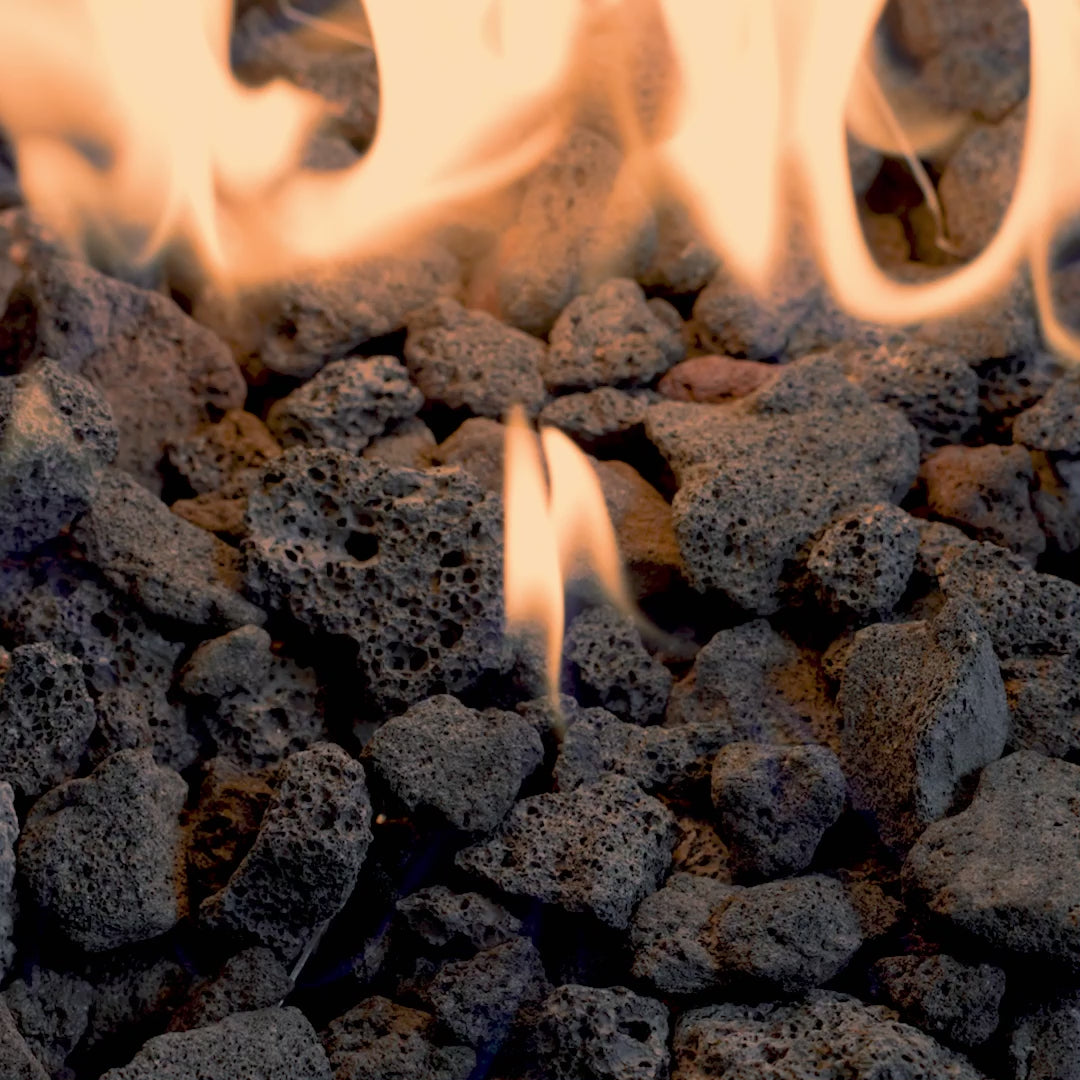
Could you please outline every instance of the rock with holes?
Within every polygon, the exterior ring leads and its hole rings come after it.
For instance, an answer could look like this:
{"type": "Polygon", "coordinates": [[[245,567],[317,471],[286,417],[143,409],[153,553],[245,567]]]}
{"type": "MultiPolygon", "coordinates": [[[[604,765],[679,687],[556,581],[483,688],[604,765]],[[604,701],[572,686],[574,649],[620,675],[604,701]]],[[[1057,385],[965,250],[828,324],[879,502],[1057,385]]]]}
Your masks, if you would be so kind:
{"type": "Polygon", "coordinates": [[[627,927],[635,904],[657,888],[670,862],[676,827],[672,813],[656,799],[644,794],[632,779],[611,776],[568,792],[536,795],[517,802],[495,837],[463,850],[457,857],[457,865],[511,895],[534,898],[572,912],[589,912],[605,924],[620,929],[627,927]]]}
{"type": "Polygon", "coordinates": [[[885,843],[901,848],[910,845],[928,824],[944,816],[955,804],[965,785],[982,767],[1002,755],[1009,732],[1009,711],[991,638],[970,603],[952,599],[932,621],[872,625],[857,632],[844,668],[839,698],[842,714],[841,757],[854,806],[871,814],[885,843]]]}
{"type": "Polygon", "coordinates": [[[980,419],[985,429],[999,436],[1010,437],[1017,416],[1035,406],[1063,376],[1060,360],[1050,352],[1040,349],[1034,352],[983,361],[974,368],[979,380],[980,419]]]}
{"type": "Polygon", "coordinates": [[[539,1080],[551,1077],[574,1077],[583,1080],[667,1080],[668,1064],[669,1010],[660,1001],[637,994],[622,986],[601,987],[567,984],[555,989],[537,1008],[528,1038],[529,1056],[534,1065],[526,1074],[539,1080]]]}
{"type": "Polygon", "coordinates": [[[15,955],[15,946],[13,938],[16,913],[16,848],[19,831],[19,823],[14,804],[14,792],[11,786],[5,782],[0,781],[0,978],[5,977],[15,955]]]}
{"type": "Polygon", "coordinates": [[[1058,654],[1008,657],[1001,661],[1001,671],[1012,720],[1009,742],[1010,748],[1032,750],[1051,756],[1075,759],[1074,755],[1080,750],[1080,639],[1065,652],[1058,654]]]}
{"type": "Polygon", "coordinates": [[[17,1026],[6,1005],[0,1002],[0,1061],[4,1066],[6,1076],[13,1080],[48,1080],[49,1074],[35,1056],[17,1026]]]}
{"type": "Polygon", "coordinates": [[[1031,500],[1038,522],[1046,536],[1051,551],[1070,556],[1080,549],[1080,460],[1061,455],[1032,451],[1031,455],[1035,476],[1035,489],[1031,494],[1031,500]]]}
{"type": "Polygon", "coordinates": [[[34,798],[75,774],[97,720],[93,703],[88,693],[80,660],[48,643],[19,646],[13,651],[9,670],[0,685],[0,778],[11,784],[21,796],[34,798]]]}
{"type": "Polygon", "coordinates": [[[644,423],[646,406],[656,397],[651,391],[624,390],[611,386],[602,386],[592,390],[567,394],[554,399],[541,410],[540,423],[559,428],[587,452],[594,453],[622,445],[630,435],[640,432],[644,423]]]}
{"type": "Polygon", "coordinates": [[[117,431],[107,402],[89,382],[69,373],[52,360],[45,360],[25,373],[0,380],[0,553],[26,552],[61,533],[88,506],[95,495],[105,466],[117,456],[117,431]]]}
{"type": "Polygon", "coordinates": [[[267,426],[283,446],[333,447],[357,454],[393,423],[413,417],[423,403],[423,394],[410,381],[404,365],[392,355],[367,358],[349,358],[331,362],[291,393],[274,403],[267,417],[267,426]]]}
{"type": "Polygon", "coordinates": [[[568,304],[554,324],[550,334],[550,347],[542,365],[543,380],[550,390],[583,390],[612,385],[633,386],[647,383],[683,359],[686,351],[681,337],[681,319],[675,309],[664,300],[647,301],[638,283],[624,279],[614,279],[606,282],[593,292],[576,298],[568,304]]]}
{"type": "Polygon", "coordinates": [[[742,742],[725,744],[712,760],[711,793],[719,818],[720,831],[729,846],[731,867],[740,877],[769,878],[802,871],[808,867],[825,832],[837,821],[845,803],[846,783],[837,758],[827,747],[816,745],[774,746],[742,742]]]}
{"type": "Polygon", "coordinates": [[[1072,990],[1036,1006],[1025,1009],[1017,1018],[1010,1037],[1009,1056],[1016,1077],[1025,1080],[1080,1080],[1080,1061],[1075,1050],[1080,1043],[1080,992],[1072,990]]]}
{"type": "Polygon", "coordinates": [[[370,804],[362,765],[334,744],[321,743],[288,757],[277,772],[275,792],[251,847],[223,889],[204,901],[199,912],[205,926],[240,933],[271,948],[288,963],[292,963],[310,941],[319,926],[339,912],[353,890],[372,839],[370,804]]]}
{"type": "Polygon", "coordinates": [[[248,506],[250,537],[246,544],[248,589],[265,605],[286,612],[310,631],[350,637],[357,645],[360,665],[372,696],[388,711],[404,708],[436,693],[465,691],[484,671],[501,667],[503,661],[501,505],[497,497],[485,496],[470,476],[459,470],[417,471],[354,458],[339,451],[292,449],[266,474],[248,506]]]}
{"type": "Polygon", "coordinates": [[[47,1069],[50,1075],[63,1075],[64,1063],[85,1034],[94,1000],[94,987],[79,975],[35,965],[4,989],[2,999],[34,1055],[47,1069]]]}
{"type": "Polygon", "coordinates": [[[521,404],[530,415],[538,412],[547,399],[540,373],[547,353],[546,345],[536,337],[502,323],[488,312],[467,310],[453,300],[443,299],[410,315],[404,354],[408,369],[426,399],[456,409],[465,409],[475,415],[499,418],[514,404],[521,404]]]}
{"type": "Polygon", "coordinates": [[[486,833],[495,828],[511,808],[523,781],[537,768],[543,758],[543,747],[536,730],[517,714],[491,709],[481,712],[466,707],[451,695],[438,695],[414,706],[404,714],[385,722],[364,748],[363,757],[376,783],[413,816],[465,832],[486,833]]]}
{"type": "Polygon", "coordinates": [[[980,447],[958,446],[944,447],[929,457],[922,466],[922,477],[925,482],[928,508],[935,516],[965,529],[977,539],[996,543],[1033,562],[1046,548],[1046,539],[1033,506],[1034,468],[1030,452],[1025,447],[988,445],[980,447]]]}
{"type": "Polygon", "coordinates": [[[410,894],[398,901],[396,909],[407,928],[429,948],[454,953],[483,950],[511,941],[522,934],[522,923],[500,905],[478,893],[456,893],[440,884],[410,894]]]}
{"type": "Polygon", "coordinates": [[[183,896],[179,873],[181,836],[179,819],[187,794],[187,785],[177,773],[156,765],[147,751],[122,751],[105,760],[89,777],[64,782],[37,801],[28,814],[19,843],[19,867],[30,896],[67,941],[89,952],[99,952],[148,940],[173,928],[183,913],[183,896]]]}
{"type": "Polygon", "coordinates": [[[1013,426],[1013,440],[1034,450],[1080,456],[1080,372],[1068,371],[1049,387],[1041,399],[1016,417],[1013,426]]]}
{"type": "Polygon", "coordinates": [[[166,454],[170,466],[197,495],[208,495],[240,487],[281,454],[281,447],[259,418],[244,409],[231,409],[217,422],[206,425],[187,437],[167,447],[166,454]]]}
{"type": "Polygon", "coordinates": [[[712,1005],[685,1013],[676,1024],[673,1047],[674,1061],[672,1080],[794,1080],[839,1080],[850,1077],[893,1077],[915,1080],[933,1076],[936,1080],[983,1080],[982,1076],[962,1055],[946,1048],[916,1028],[899,1022],[891,1009],[866,1005],[852,996],[818,989],[792,1002],[712,1005]]]}
{"type": "Polygon", "coordinates": [[[900,508],[885,502],[854,508],[833,521],[814,543],[807,561],[807,569],[814,579],[825,603],[843,612],[850,612],[861,618],[880,616],[892,610],[904,594],[915,566],[919,534],[912,518],[900,508]]]}

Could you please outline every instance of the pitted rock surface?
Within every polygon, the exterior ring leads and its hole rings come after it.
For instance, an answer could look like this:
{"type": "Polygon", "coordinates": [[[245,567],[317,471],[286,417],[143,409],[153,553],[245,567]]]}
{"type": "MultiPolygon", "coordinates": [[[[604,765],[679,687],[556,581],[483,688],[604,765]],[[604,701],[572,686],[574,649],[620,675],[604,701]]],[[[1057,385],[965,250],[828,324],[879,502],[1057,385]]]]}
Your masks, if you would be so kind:
{"type": "Polygon", "coordinates": [[[545,405],[540,414],[540,423],[555,426],[571,437],[587,452],[594,453],[609,446],[621,443],[628,434],[643,427],[646,409],[656,396],[649,391],[625,391],[607,385],[590,391],[566,394],[545,405]]]}
{"type": "Polygon", "coordinates": [[[0,1002],[0,1057],[11,1080],[48,1080],[49,1075],[33,1053],[20,1032],[6,1005],[0,1002]]]}
{"type": "Polygon", "coordinates": [[[3,992],[2,999],[35,1057],[46,1067],[50,1075],[64,1075],[65,1062],[86,1031],[94,998],[94,987],[79,975],[36,965],[23,976],[13,981],[3,992]]]}
{"type": "Polygon", "coordinates": [[[500,668],[502,661],[501,504],[497,498],[484,495],[471,478],[461,471],[392,468],[330,450],[290,450],[265,476],[249,504],[248,587],[263,604],[285,611],[310,630],[353,638],[370,692],[384,708],[406,707],[432,695],[464,690],[486,670],[500,668]]]}
{"type": "Polygon", "coordinates": [[[1023,1080],[1080,1080],[1080,1063],[1075,1050],[1080,1041],[1080,993],[1073,991],[1027,1010],[1019,1017],[1011,1034],[1009,1047],[1010,1061],[1017,1077],[1023,1080]]]}
{"type": "Polygon", "coordinates": [[[452,952],[464,952],[488,949],[512,940],[522,934],[522,923],[497,903],[478,893],[456,893],[440,884],[409,894],[398,902],[396,910],[408,928],[430,948],[452,952]]]}
{"type": "Polygon", "coordinates": [[[16,849],[19,832],[19,823],[14,804],[14,792],[10,784],[0,781],[0,978],[5,977],[15,957],[15,946],[13,938],[16,913],[16,849]]]}
{"type": "Polygon", "coordinates": [[[1016,417],[1013,427],[1013,440],[1032,449],[1051,453],[1080,454],[1080,373],[1069,371],[1051,385],[1041,400],[1016,417]]]}

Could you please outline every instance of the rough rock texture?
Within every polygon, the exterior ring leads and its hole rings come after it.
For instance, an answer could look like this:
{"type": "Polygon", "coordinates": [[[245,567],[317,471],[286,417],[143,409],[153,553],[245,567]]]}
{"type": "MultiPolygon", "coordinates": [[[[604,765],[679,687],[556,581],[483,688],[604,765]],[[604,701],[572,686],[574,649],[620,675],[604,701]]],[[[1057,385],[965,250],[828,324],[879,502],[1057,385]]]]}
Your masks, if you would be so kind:
{"type": "Polygon", "coordinates": [[[518,801],[494,838],[461,851],[456,860],[459,866],[509,894],[533,897],[574,912],[589,911],[609,926],[625,928],[637,903],[657,888],[668,867],[675,838],[674,816],[658,801],[646,795],[629,779],[612,776],[570,792],[538,795],[518,801]]]}
{"type": "Polygon", "coordinates": [[[806,870],[826,830],[838,820],[845,801],[845,779],[835,755],[824,746],[810,745],[783,747],[740,742],[723,746],[713,760],[710,792],[719,817],[720,832],[728,844],[731,868],[743,878],[771,878],[806,870]]]}
{"type": "Polygon", "coordinates": [[[53,360],[44,360],[23,374],[0,379],[0,553],[25,552],[58,534],[87,508],[96,493],[102,469],[116,457],[118,435],[108,403],[89,382],[65,371],[53,360]]]}
{"type": "Polygon", "coordinates": [[[249,504],[248,587],[266,605],[285,610],[309,630],[351,637],[358,647],[358,659],[372,694],[385,708],[412,704],[435,693],[463,691],[484,671],[501,665],[501,508],[496,498],[485,497],[472,479],[460,471],[441,470],[424,473],[351,458],[340,452],[291,450],[265,476],[249,504]]]}
{"type": "Polygon", "coordinates": [[[480,712],[467,708],[450,695],[439,695],[423,702],[384,724],[364,747],[363,758],[376,782],[410,813],[465,832],[486,833],[497,827],[509,811],[523,782],[543,760],[543,746],[534,728],[516,714],[493,709],[480,712]]]}
{"type": "Polygon", "coordinates": [[[215,423],[205,425],[186,438],[166,448],[166,456],[171,467],[197,495],[208,495],[246,488],[261,469],[281,455],[281,447],[258,417],[242,409],[230,409],[215,423]]]}
{"type": "Polygon", "coordinates": [[[432,453],[437,445],[435,437],[430,428],[418,416],[392,425],[385,434],[375,439],[362,453],[364,458],[394,467],[427,468],[432,464],[432,453]]]}
{"type": "Polygon", "coordinates": [[[8,782],[23,796],[36,797],[75,774],[97,720],[93,703],[88,695],[80,661],[49,643],[20,646],[12,652],[9,670],[0,683],[0,779],[8,782]]]}
{"type": "Polygon", "coordinates": [[[1031,494],[1032,505],[1051,550],[1072,556],[1080,547],[1080,461],[1069,457],[1033,451],[1031,455],[1036,478],[1035,489],[1031,494]]]}
{"type": "Polygon", "coordinates": [[[541,1078],[580,1078],[584,1080],[665,1080],[668,1074],[669,1011],[660,1001],[634,993],[621,985],[604,988],[567,984],[557,988],[539,1005],[529,1040],[529,1056],[534,1064],[529,1074],[541,1078]]]}
{"type": "Polygon", "coordinates": [[[843,672],[840,700],[844,724],[841,740],[841,757],[855,807],[870,812],[883,839],[892,846],[907,847],[929,823],[947,814],[961,794],[963,782],[1004,752],[1009,729],[1009,712],[991,639],[970,603],[951,600],[933,621],[867,627],[857,633],[843,672]]]}
{"type": "Polygon", "coordinates": [[[1011,435],[1016,417],[1036,405],[1065,374],[1057,357],[1042,348],[1033,352],[983,361],[974,367],[979,381],[980,417],[983,427],[1002,436],[1011,435]]]}
{"type": "Polygon", "coordinates": [[[996,1030],[1000,1021],[999,1010],[1006,987],[1005,972],[989,964],[967,964],[945,953],[929,956],[904,955],[883,957],[874,964],[871,974],[879,996],[898,1011],[904,1019],[930,1034],[956,1044],[975,1047],[986,1041],[996,1030]]]}
{"type": "Polygon", "coordinates": [[[62,1075],[65,1062],[86,1031],[94,996],[92,985],[76,975],[38,966],[31,969],[27,976],[15,980],[3,992],[3,1001],[31,1051],[52,1076],[62,1075]]]}
{"type": "Polygon", "coordinates": [[[868,1006],[848,995],[814,990],[800,1000],[789,1003],[715,1005],[685,1013],[675,1026],[673,1080],[846,1080],[853,1077],[894,1077],[898,1080],[919,1080],[930,1076],[938,1080],[981,1080],[981,1076],[961,1055],[948,1050],[917,1029],[897,1021],[890,1009],[868,1006]]]}
{"type": "Polygon", "coordinates": [[[636,277],[644,287],[660,290],[666,295],[686,295],[696,293],[706,286],[717,270],[718,259],[710,243],[706,240],[685,204],[678,200],[660,200],[656,208],[656,241],[655,250],[647,266],[636,277]]]}
{"type": "Polygon", "coordinates": [[[487,312],[467,310],[455,301],[444,299],[411,315],[405,347],[405,358],[408,369],[424,397],[453,408],[466,409],[475,415],[500,418],[512,404],[521,404],[530,415],[538,412],[547,399],[540,373],[547,353],[544,343],[531,335],[506,325],[487,312]]]}
{"type": "Polygon", "coordinates": [[[885,503],[855,508],[835,519],[814,543],[807,560],[807,569],[816,581],[824,601],[837,609],[866,618],[890,612],[903,595],[914,568],[919,538],[918,530],[910,516],[898,507],[885,503]]]}
{"type": "Polygon", "coordinates": [[[48,1080],[49,1076],[42,1065],[36,1058],[17,1027],[6,1005],[0,1002],[0,1059],[10,1080],[48,1080]]]}
{"type": "Polygon", "coordinates": [[[1036,450],[1074,455],[1080,454],[1080,372],[1067,372],[1053,384],[1040,401],[1017,416],[1013,426],[1014,441],[1036,450]]]}
{"type": "Polygon", "coordinates": [[[647,433],[671,464],[680,485],[673,501],[674,522],[689,580],[698,590],[719,589],[750,611],[767,615],[780,607],[784,586],[801,553],[823,526],[842,512],[859,504],[898,501],[907,491],[917,471],[918,450],[916,432],[899,412],[870,402],[864,393],[847,382],[837,361],[812,359],[787,366],[776,380],[742,401],[726,407],[669,402],[649,408],[647,433]]]}
{"type": "Polygon", "coordinates": [[[203,902],[199,914],[206,925],[251,937],[274,950],[286,961],[294,960],[319,925],[339,912],[351,893],[372,839],[370,823],[371,808],[362,767],[335,744],[323,743],[290,756],[279,769],[274,797],[262,820],[257,838],[224,888],[203,902]]]}
{"type": "Polygon", "coordinates": [[[557,427],[572,438],[587,452],[593,453],[621,443],[631,433],[644,425],[646,408],[654,396],[646,391],[627,391],[608,386],[603,386],[590,391],[566,394],[551,401],[540,411],[540,423],[557,427]]]}
{"type": "Polygon", "coordinates": [[[16,913],[16,847],[19,831],[19,823],[14,804],[14,791],[8,783],[0,781],[0,978],[5,977],[15,956],[13,936],[16,913]]]}
{"type": "Polygon", "coordinates": [[[640,286],[626,279],[614,279],[606,282],[593,292],[572,300],[558,317],[550,333],[550,348],[541,363],[544,382],[550,390],[582,390],[602,386],[629,386],[647,383],[683,359],[685,350],[680,334],[681,320],[677,312],[663,300],[647,301],[640,286]]]}
{"type": "Polygon", "coordinates": [[[179,868],[180,833],[179,815],[187,795],[187,786],[178,774],[156,765],[147,751],[122,751],[105,760],[90,776],[61,784],[35,803],[27,817],[18,848],[19,869],[31,896],[68,941],[87,951],[98,952],[146,940],[171,929],[183,914],[179,868]]]}
{"type": "Polygon", "coordinates": [[[252,1012],[238,1013],[217,1023],[188,1032],[164,1034],[150,1039],[128,1065],[106,1072],[101,1080],[201,1080],[205,1077],[250,1076],[265,1080],[331,1080],[331,1071],[324,1051],[313,1028],[301,1012],[294,1008],[272,1008],[252,1012]]]}
{"type": "Polygon", "coordinates": [[[476,1064],[476,1055],[470,1047],[447,1044],[440,1036],[435,1019],[431,1014],[395,1003],[384,997],[369,997],[330,1023],[322,1039],[335,1080],[406,1080],[410,1077],[421,1077],[433,1080],[468,1080],[476,1064]]]}
{"type": "Polygon", "coordinates": [[[493,901],[477,893],[456,893],[441,885],[435,885],[406,896],[398,902],[396,910],[408,928],[429,947],[450,952],[488,949],[512,940],[521,934],[522,923],[493,901]]]}
{"type": "Polygon", "coordinates": [[[378,356],[367,359],[351,358],[331,362],[290,394],[274,403],[267,416],[267,427],[283,446],[334,447],[356,454],[394,423],[415,416],[423,403],[423,395],[409,380],[408,373],[400,361],[391,356],[378,356]]]}
{"type": "Polygon", "coordinates": [[[966,811],[931,825],[910,851],[902,873],[908,900],[924,906],[952,930],[963,932],[983,944],[1018,956],[1080,969],[1080,928],[1075,917],[1080,844],[1080,767],[1024,750],[985,767],[974,798],[966,811]]]}
{"type": "Polygon", "coordinates": [[[465,469],[485,491],[495,494],[501,494],[503,482],[503,461],[505,432],[502,424],[492,419],[479,417],[465,420],[432,454],[432,463],[449,466],[458,465],[465,469]]]}
{"type": "Polygon", "coordinates": [[[1073,992],[1028,1011],[1018,1019],[1012,1032],[1009,1048],[1011,1063],[1017,1080],[1078,1080],[1080,1076],[1080,1059],[1075,1052],[1080,1039],[1080,993],[1073,992]]]}

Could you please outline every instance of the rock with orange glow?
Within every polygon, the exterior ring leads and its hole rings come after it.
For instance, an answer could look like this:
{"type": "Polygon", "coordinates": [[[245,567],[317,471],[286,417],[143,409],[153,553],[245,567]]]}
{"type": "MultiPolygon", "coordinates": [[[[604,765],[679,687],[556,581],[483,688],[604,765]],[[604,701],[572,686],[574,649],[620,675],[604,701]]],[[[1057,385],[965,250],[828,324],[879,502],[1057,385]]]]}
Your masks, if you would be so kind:
{"type": "Polygon", "coordinates": [[[383,435],[376,438],[361,454],[366,459],[394,467],[425,468],[432,464],[432,456],[437,444],[433,431],[418,417],[413,417],[390,426],[383,435]]]}
{"type": "Polygon", "coordinates": [[[662,202],[656,208],[657,236],[655,252],[644,271],[637,275],[637,280],[645,287],[672,296],[687,296],[698,292],[706,286],[716,272],[719,261],[710,244],[696,225],[687,207],[679,201],[662,202]]]}
{"type": "Polygon", "coordinates": [[[660,394],[672,400],[699,402],[722,402],[729,399],[743,397],[760,387],[777,373],[777,366],[757,361],[741,360],[726,356],[707,355],[690,358],[676,365],[660,381],[657,388],[660,394]]]}
{"type": "Polygon", "coordinates": [[[540,423],[557,427],[572,438],[586,452],[593,453],[622,446],[630,437],[641,434],[647,405],[656,400],[656,395],[651,391],[630,391],[604,386],[587,392],[571,393],[556,398],[544,407],[540,414],[540,423]]]}
{"type": "Polygon", "coordinates": [[[484,417],[474,417],[466,420],[433,451],[432,460],[435,464],[461,467],[467,471],[486,492],[501,493],[503,485],[503,464],[505,437],[505,427],[496,420],[484,417]]]}

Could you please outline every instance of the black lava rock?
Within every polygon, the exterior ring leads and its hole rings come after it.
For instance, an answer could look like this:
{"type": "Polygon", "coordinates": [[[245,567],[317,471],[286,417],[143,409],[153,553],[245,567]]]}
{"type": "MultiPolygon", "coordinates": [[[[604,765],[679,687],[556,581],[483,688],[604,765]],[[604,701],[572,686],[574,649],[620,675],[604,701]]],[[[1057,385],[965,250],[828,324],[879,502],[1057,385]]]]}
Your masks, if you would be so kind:
{"type": "Polygon", "coordinates": [[[522,923],[497,903],[478,893],[455,893],[440,884],[410,894],[398,901],[396,910],[409,930],[429,948],[452,953],[483,950],[511,941],[522,934],[522,923]]]}

